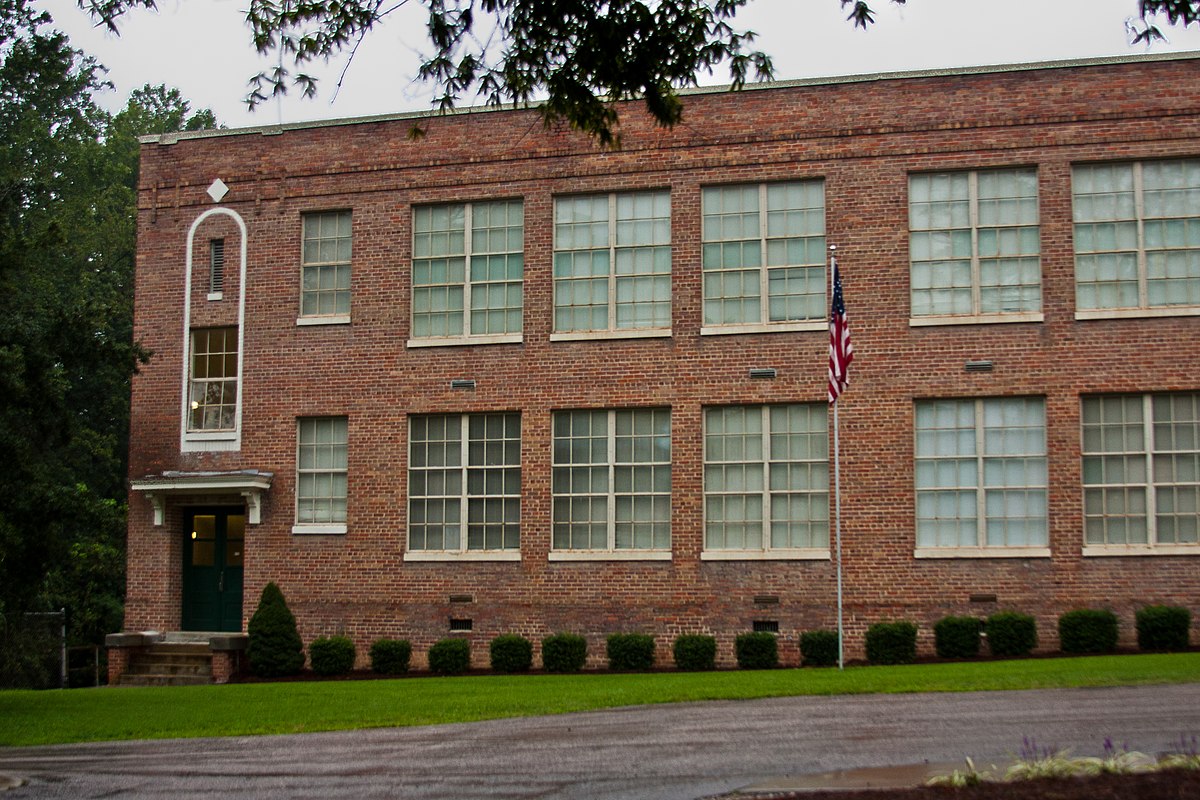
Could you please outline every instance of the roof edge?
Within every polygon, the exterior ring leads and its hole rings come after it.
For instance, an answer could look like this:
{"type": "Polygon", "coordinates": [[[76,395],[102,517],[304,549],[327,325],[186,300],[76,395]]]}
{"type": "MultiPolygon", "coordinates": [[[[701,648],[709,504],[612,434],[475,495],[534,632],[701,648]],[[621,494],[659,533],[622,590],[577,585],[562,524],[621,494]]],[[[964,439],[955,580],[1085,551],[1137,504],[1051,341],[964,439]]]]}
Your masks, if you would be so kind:
{"type": "MultiPolygon", "coordinates": [[[[896,80],[905,80],[1090,67],[1139,63],[1200,60],[1200,50],[1155,54],[1151,53],[1031,62],[888,72],[882,72],[747,83],[738,91],[761,91],[802,87],[829,86],[896,80]]],[[[459,116],[536,108],[542,104],[533,103],[526,106],[507,104],[495,106],[474,106],[443,112],[427,110],[235,128],[153,134],[137,137],[141,144],[171,145],[179,141],[249,135],[271,136],[298,130],[410,120],[430,119],[442,116],[459,116]]],[[[728,85],[727,86],[687,87],[678,90],[681,96],[697,96],[730,93],[728,85]]]]}

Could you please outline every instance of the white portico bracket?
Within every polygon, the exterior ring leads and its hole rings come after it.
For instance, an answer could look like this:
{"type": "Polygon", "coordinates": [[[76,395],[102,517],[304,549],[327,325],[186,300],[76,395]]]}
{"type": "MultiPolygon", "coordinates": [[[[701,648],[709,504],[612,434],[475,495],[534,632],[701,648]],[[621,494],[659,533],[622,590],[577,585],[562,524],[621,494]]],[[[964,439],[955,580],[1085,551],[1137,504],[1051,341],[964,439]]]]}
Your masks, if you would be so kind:
{"type": "Polygon", "coordinates": [[[164,526],[167,499],[171,496],[181,497],[190,503],[201,497],[208,504],[227,502],[232,505],[237,499],[245,501],[248,524],[259,525],[262,517],[263,497],[272,484],[273,473],[257,470],[240,470],[223,472],[212,471],[198,472],[186,472],[170,471],[131,481],[131,487],[134,491],[143,493],[153,508],[153,525],[164,526]]]}

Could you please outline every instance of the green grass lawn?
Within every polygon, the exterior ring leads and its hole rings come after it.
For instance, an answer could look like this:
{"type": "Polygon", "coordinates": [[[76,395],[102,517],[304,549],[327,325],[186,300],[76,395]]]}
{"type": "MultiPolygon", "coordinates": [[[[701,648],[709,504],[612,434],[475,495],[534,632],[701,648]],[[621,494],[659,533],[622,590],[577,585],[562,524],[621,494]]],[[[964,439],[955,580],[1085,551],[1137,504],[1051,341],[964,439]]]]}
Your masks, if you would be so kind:
{"type": "Polygon", "coordinates": [[[1200,653],[1184,653],[930,664],[890,667],[855,667],[839,673],[836,669],[797,669],[687,673],[479,676],[366,681],[289,682],[165,688],[115,688],[44,691],[0,691],[0,745],[13,746],[104,740],[293,733],[378,727],[426,725],[572,712],[631,705],[780,696],[918,692],[945,692],[1200,682],[1200,653]]]}

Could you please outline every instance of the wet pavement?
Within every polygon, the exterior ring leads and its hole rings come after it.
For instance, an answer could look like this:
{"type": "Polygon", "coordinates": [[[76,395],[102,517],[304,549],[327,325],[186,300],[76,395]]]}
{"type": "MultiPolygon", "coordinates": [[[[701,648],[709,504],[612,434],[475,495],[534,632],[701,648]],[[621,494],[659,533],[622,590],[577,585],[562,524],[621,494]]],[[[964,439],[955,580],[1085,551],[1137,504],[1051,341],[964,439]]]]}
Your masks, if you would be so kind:
{"type": "Polygon", "coordinates": [[[182,800],[228,793],[244,797],[326,798],[336,796],[444,800],[451,798],[694,800],[752,787],[785,790],[809,785],[817,773],[937,762],[958,766],[970,755],[978,764],[1001,763],[1017,753],[1025,736],[1051,748],[1069,748],[1077,755],[1099,755],[1105,735],[1144,753],[1167,751],[1184,735],[1200,734],[1200,683],[1189,685],[949,694],[806,697],[634,707],[566,715],[435,726],[298,735],[100,743],[0,750],[0,773],[29,781],[4,793],[3,799],[125,797],[182,800]]]}

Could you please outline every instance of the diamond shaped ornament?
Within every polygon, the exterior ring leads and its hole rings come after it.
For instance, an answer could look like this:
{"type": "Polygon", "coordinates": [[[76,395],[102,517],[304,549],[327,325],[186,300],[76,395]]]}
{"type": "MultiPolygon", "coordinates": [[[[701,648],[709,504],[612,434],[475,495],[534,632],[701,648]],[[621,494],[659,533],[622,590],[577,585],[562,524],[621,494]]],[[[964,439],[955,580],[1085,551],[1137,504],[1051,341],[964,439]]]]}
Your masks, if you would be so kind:
{"type": "Polygon", "coordinates": [[[219,202],[225,197],[229,190],[229,188],[220,178],[216,178],[207,190],[207,194],[211,197],[214,202],[219,202]]]}

